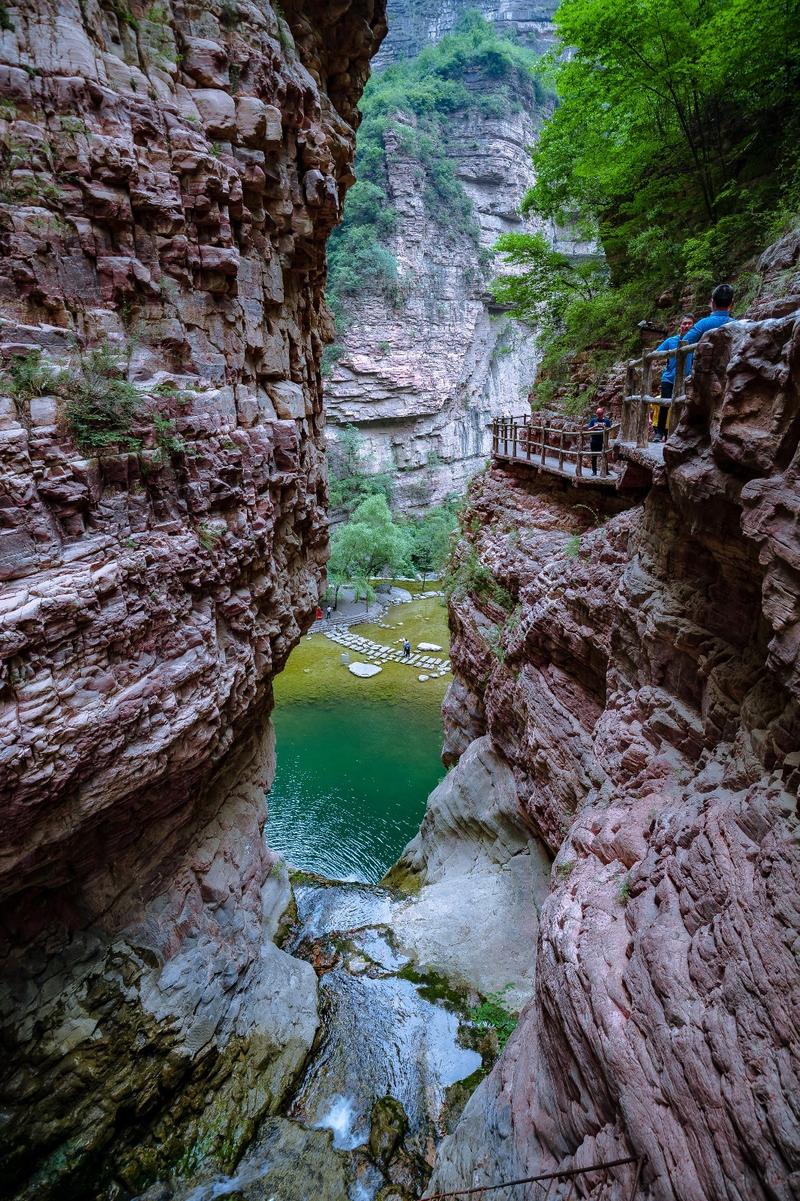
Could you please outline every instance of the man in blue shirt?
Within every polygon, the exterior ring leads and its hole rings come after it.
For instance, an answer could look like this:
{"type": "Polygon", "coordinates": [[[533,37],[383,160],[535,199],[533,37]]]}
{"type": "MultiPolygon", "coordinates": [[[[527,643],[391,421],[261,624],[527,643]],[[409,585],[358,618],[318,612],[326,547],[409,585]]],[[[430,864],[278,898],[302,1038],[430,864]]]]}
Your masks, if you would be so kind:
{"type": "MultiPolygon", "coordinates": [[[[686,314],[681,319],[678,329],[678,333],[667,338],[655,349],[659,351],[675,350],[684,336],[694,325],[694,315],[686,314]]],[[[676,356],[672,355],[667,360],[661,376],[661,398],[667,400],[672,398],[676,372],[676,356]]],[[[658,416],[653,441],[658,442],[665,441],[667,436],[667,428],[668,406],[663,405],[658,408],[658,416]]]]}
{"type": "Polygon", "coordinates": [[[585,428],[591,432],[590,443],[590,456],[592,473],[597,476],[598,470],[598,458],[603,449],[604,437],[604,431],[612,426],[611,418],[606,415],[605,407],[599,406],[585,428]]]}
{"type": "MultiPolygon", "coordinates": [[[[730,310],[732,305],[734,293],[730,284],[720,284],[712,291],[711,302],[712,311],[710,315],[696,322],[683,337],[683,342],[688,343],[698,342],[704,333],[733,321],[730,310]]],[[[685,377],[691,375],[692,369],[693,355],[689,355],[686,360],[685,371],[685,377]]]]}

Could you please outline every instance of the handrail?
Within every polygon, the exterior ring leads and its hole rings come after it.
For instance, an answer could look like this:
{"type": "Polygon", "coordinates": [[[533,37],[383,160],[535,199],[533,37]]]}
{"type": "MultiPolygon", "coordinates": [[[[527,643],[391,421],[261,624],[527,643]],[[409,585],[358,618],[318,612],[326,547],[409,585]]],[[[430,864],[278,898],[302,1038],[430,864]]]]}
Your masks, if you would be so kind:
{"type": "Polygon", "coordinates": [[[488,1185],[472,1186],[458,1190],[432,1194],[425,1201],[446,1201],[451,1198],[455,1198],[495,1191],[502,1188],[510,1188],[524,1184],[565,1179],[573,1179],[578,1176],[623,1165],[638,1164],[629,1201],[634,1201],[640,1179],[643,1157],[630,1156],[610,1161],[597,1163],[581,1168],[567,1169],[488,1185]]]}
{"type": "Polygon", "coordinates": [[[634,442],[638,448],[646,447],[648,439],[648,409],[650,405],[669,409],[668,432],[674,430],[686,399],[686,361],[697,349],[697,343],[680,343],[676,348],[669,350],[655,349],[643,352],[640,358],[629,360],[626,366],[626,377],[623,404],[623,416],[620,440],[624,442],[634,442]],[[652,370],[655,363],[672,358],[676,358],[676,370],[671,399],[652,396],[652,370]],[[637,372],[640,381],[637,385],[637,372]]]}
{"type": "Polygon", "coordinates": [[[494,418],[492,426],[492,453],[498,457],[517,460],[535,465],[537,461],[542,469],[564,474],[564,460],[575,461],[575,478],[583,479],[585,467],[597,466],[600,470],[591,474],[604,479],[615,479],[609,468],[610,441],[620,432],[619,422],[610,426],[591,429],[584,426],[571,428],[540,424],[527,417],[515,418],[494,418]],[[599,437],[603,438],[599,447],[592,447],[592,440],[599,437]]]}

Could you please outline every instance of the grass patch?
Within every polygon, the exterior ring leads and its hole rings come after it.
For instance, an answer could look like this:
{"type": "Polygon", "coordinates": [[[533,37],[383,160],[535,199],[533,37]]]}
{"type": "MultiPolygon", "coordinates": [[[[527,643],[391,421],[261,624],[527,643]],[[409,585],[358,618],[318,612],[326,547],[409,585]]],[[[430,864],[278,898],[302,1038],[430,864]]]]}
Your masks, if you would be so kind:
{"type": "Polygon", "coordinates": [[[470,1011],[469,1016],[472,1022],[480,1028],[494,1031],[497,1039],[498,1047],[502,1051],[518,1023],[518,1018],[505,1007],[504,1001],[506,993],[514,986],[508,984],[504,989],[496,993],[491,993],[477,1006],[470,1011]]]}

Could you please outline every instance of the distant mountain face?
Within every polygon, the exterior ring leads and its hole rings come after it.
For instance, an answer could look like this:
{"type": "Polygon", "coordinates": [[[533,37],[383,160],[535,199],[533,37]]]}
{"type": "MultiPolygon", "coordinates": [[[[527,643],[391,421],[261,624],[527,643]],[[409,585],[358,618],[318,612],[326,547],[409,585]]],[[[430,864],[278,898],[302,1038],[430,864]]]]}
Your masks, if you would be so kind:
{"type": "Polygon", "coordinates": [[[514,36],[523,45],[538,52],[546,48],[552,41],[552,17],[557,7],[557,0],[543,0],[539,3],[521,0],[421,0],[390,0],[388,7],[389,32],[377,56],[373,61],[373,70],[380,70],[396,61],[416,55],[427,45],[437,42],[454,28],[459,18],[467,11],[478,11],[495,26],[499,33],[514,36]]]}
{"type": "Polygon", "coordinates": [[[396,0],[389,14],[388,51],[381,51],[362,105],[364,118],[358,134],[357,185],[349,199],[344,223],[331,240],[328,300],[336,313],[337,331],[326,369],[325,400],[331,441],[342,426],[355,425],[360,431],[371,472],[393,476],[395,508],[417,510],[461,491],[489,454],[491,419],[498,414],[526,414],[539,358],[536,333],[500,312],[488,293],[492,278],[506,269],[491,249],[500,234],[539,228],[554,240],[560,232],[521,218],[518,207],[535,178],[529,152],[554,101],[535,73],[536,55],[552,38],[551,5],[496,9],[457,1],[442,7],[429,0],[396,0]],[[379,70],[394,65],[390,77],[379,70]]]}

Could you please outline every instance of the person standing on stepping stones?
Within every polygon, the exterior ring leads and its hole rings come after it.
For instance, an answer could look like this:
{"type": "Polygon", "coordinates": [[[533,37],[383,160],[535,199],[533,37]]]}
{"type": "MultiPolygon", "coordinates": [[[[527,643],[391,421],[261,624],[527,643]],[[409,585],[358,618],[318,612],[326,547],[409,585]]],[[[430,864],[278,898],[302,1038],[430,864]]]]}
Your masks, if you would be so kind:
{"type": "Polygon", "coordinates": [[[404,639],[403,644],[403,659],[407,659],[410,658],[411,650],[411,645],[409,639],[404,639]]]}

